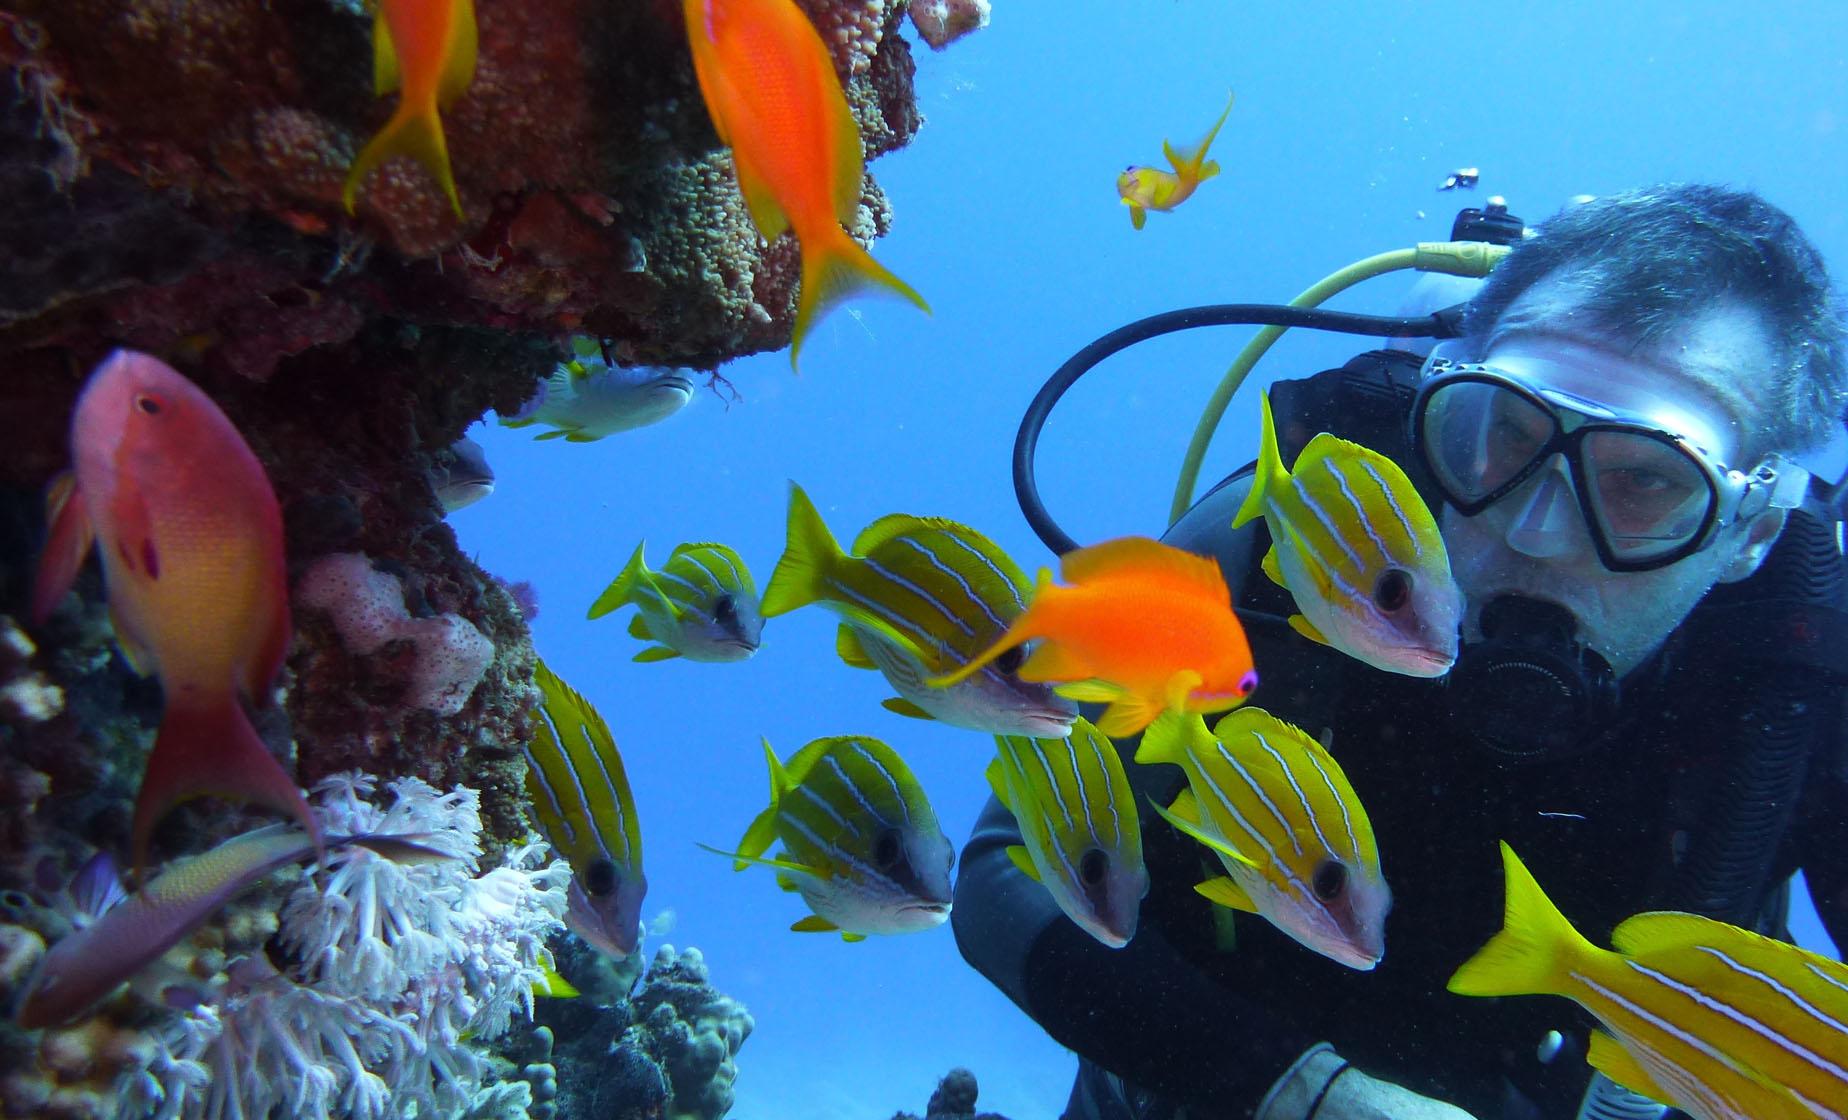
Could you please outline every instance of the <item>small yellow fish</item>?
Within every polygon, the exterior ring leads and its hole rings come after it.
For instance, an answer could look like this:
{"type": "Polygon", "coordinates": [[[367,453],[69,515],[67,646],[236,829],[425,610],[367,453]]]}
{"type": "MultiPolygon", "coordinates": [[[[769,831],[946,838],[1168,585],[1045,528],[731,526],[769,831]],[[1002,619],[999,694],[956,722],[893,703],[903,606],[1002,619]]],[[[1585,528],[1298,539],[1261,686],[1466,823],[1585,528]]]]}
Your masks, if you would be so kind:
{"type": "Polygon", "coordinates": [[[1121,202],[1130,209],[1133,227],[1138,230],[1143,228],[1148,210],[1171,211],[1193,194],[1201,182],[1217,175],[1220,170],[1218,163],[1204,157],[1232,108],[1234,97],[1229,93],[1225,109],[1201,142],[1195,148],[1178,150],[1168,141],[1163,141],[1163,151],[1174,171],[1132,165],[1118,176],[1116,185],[1121,202]]]}
{"type": "Polygon", "coordinates": [[[1697,915],[1667,912],[1638,914],[1622,923],[1610,934],[1615,952],[1599,949],[1577,933],[1505,842],[1501,845],[1506,881],[1506,927],[1450,978],[1449,991],[1474,997],[1543,994],[1569,997],[1597,1017],[1607,1031],[1593,1032],[1587,1060],[1617,1083],[1701,1120],[1840,1120],[1848,1103],[1848,967],[1820,955],[1697,915]]]}

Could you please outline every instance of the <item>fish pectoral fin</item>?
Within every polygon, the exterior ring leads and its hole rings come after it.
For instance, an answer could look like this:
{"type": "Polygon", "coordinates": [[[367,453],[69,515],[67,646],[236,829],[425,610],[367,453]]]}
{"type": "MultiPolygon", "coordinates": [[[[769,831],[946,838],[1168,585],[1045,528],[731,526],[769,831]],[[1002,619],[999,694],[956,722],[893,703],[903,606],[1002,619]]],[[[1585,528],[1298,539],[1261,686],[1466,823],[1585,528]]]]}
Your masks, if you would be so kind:
{"type": "Polygon", "coordinates": [[[1602,1030],[1595,1030],[1591,1033],[1587,1059],[1589,1064],[1622,1086],[1658,1102],[1672,1107],[1675,1102],[1634,1057],[1613,1036],[1602,1030]]]}
{"type": "Polygon", "coordinates": [[[875,669],[876,664],[867,653],[856,629],[850,624],[844,623],[837,629],[836,644],[836,651],[841,660],[850,667],[862,669],[875,669]]]}
{"type": "Polygon", "coordinates": [[[1182,817],[1150,798],[1151,803],[1158,813],[1175,828],[1218,853],[1255,869],[1259,865],[1222,839],[1208,833],[1196,822],[1182,817]]]}
{"type": "Polygon", "coordinates": [[[902,697],[892,697],[881,702],[881,706],[887,710],[899,715],[917,719],[934,720],[936,717],[916,704],[902,697]]]}
{"type": "Polygon", "coordinates": [[[1163,690],[1169,710],[1185,711],[1192,693],[1203,685],[1205,679],[1196,670],[1182,669],[1171,675],[1163,690]]]}
{"type": "Polygon", "coordinates": [[[740,852],[727,851],[722,849],[696,842],[696,846],[704,850],[734,860],[734,870],[741,870],[746,866],[753,865],[766,866],[786,871],[825,876],[825,872],[820,871],[799,862],[751,855],[740,852]]]}
{"type": "Polygon", "coordinates": [[[1169,812],[1174,817],[1197,825],[1201,818],[1197,801],[1191,788],[1182,790],[1168,808],[1169,812]]]}
{"type": "Polygon", "coordinates": [[[1057,641],[1043,639],[1021,665],[1016,675],[1023,681],[1038,682],[1071,682],[1094,676],[1094,671],[1088,662],[1057,641]]]}
{"type": "Polygon", "coordinates": [[[1195,891],[1215,904],[1226,908],[1254,913],[1258,913],[1258,909],[1244,890],[1230,876],[1220,876],[1196,884],[1195,891]]]}
{"type": "Polygon", "coordinates": [[[1145,228],[1147,212],[1145,207],[1126,199],[1125,203],[1129,208],[1133,229],[1140,230],[1145,228]]]}
{"type": "Polygon", "coordinates": [[[837,925],[818,915],[811,914],[799,920],[791,925],[790,929],[795,932],[833,932],[840,929],[837,925]]]}
{"type": "Polygon", "coordinates": [[[1042,877],[1032,861],[1028,849],[1022,845],[1012,845],[1005,850],[1012,864],[1023,873],[1036,882],[1040,882],[1042,877]]]}
{"type": "Polygon", "coordinates": [[[633,662],[657,662],[682,656],[678,651],[664,645],[647,648],[633,656],[633,662]]]}
{"type": "Polygon", "coordinates": [[[1217,176],[1222,171],[1218,162],[1214,160],[1207,160],[1200,167],[1198,179],[1202,181],[1217,176]]]}
{"type": "Polygon", "coordinates": [[[1065,698],[1081,702],[1098,703],[1110,703],[1124,695],[1125,690],[1120,686],[1100,678],[1073,680],[1057,684],[1054,688],[1055,693],[1065,698]]]}
{"type": "Polygon", "coordinates": [[[1303,615],[1299,613],[1289,616],[1287,621],[1290,627],[1299,634],[1317,643],[1333,647],[1333,643],[1311,622],[1303,615]]]}
{"type": "Polygon", "coordinates": [[[1262,571],[1277,586],[1287,588],[1288,586],[1280,567],[1277,548],[1274,543],[1267,552],[1261,564],[1262,571]]]}
{"type": "Polygon", "coordinates": [[[47,521],[51,529],[37,570],[28,618],[35,625],[43,623],[71,588],[94,541],[94,530],[82,491],[78,488],[74,472],[67,471],[60,474],[48,488],[46,500],[47,521]]]}
{"type": "Polygon", "coordinates": [[[861,933],[842,930],[841,937],[844,942],[851,943],[856,943],[866,940],[868,935],[861,933]]]}
{"type": "Polygon", "coordinates": [[[141,642],[133,630],[123,622],[112,605],[109,614],[117,645],[129,667],[139,677],[149,677],[158,670],[158,662],[152,651],[141,642]]]}

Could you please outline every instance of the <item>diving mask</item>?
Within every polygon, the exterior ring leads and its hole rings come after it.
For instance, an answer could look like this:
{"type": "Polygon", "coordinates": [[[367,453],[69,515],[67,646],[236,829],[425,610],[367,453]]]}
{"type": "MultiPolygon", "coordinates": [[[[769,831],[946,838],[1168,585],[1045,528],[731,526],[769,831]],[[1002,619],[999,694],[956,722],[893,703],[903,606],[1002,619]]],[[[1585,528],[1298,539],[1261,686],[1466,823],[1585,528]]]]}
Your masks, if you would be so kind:
{"type": "MultiPolygon", "coordinates": [[[[1576,503],[1603,566],[1616,572],[1662,568],[1702,549],[1720,527],[1752,517],[1769,508],[1796,508],[1807,491],[1808,473],[1780,455],[1769,455],[1748,473],[1729,467],[1707,448],[1720,440],[1686,413],[1663,406],[1622,408],[1580,395],[1506,365],[1455,361],[1436,355],[1429,362],[1411,412],[1413,447],[1446,499],[1465,516],[1474,516],[1518,489],[1557,457],[1566,465],[1576,503]]],[[[1556,489],[1556,481],[1542,480],[1542,487],[1556,489]]]]}

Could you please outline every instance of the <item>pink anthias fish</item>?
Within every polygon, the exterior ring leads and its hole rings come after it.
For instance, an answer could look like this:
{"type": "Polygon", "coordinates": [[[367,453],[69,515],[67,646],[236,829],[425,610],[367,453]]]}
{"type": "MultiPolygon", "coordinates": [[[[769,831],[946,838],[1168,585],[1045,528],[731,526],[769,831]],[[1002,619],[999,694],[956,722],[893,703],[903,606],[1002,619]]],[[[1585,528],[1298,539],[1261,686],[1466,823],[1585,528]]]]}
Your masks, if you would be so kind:
{"type": "Polygon", "coordinates": [[[281,514],[263,466],[229,420],[207,395],[163,362],[146,354],[119,349],[99,364],[78,400],[70,429],[73,470],[53,484],[49,498],[50,530],[34,589],[29,618],[41,625],[71,587],[93,542],[103,563],[109,607],[118,643],[137,672],[159,674],[164,697],[164,714],[140,789],[131,830],[136,874],[146,862],[149,834],[163,813],[182,800],[217,794],[266,804],[298,819],[319,845],[319,829],[299,789],[258,736],[243,705],[266,702],[291,640],[281,514]]]}

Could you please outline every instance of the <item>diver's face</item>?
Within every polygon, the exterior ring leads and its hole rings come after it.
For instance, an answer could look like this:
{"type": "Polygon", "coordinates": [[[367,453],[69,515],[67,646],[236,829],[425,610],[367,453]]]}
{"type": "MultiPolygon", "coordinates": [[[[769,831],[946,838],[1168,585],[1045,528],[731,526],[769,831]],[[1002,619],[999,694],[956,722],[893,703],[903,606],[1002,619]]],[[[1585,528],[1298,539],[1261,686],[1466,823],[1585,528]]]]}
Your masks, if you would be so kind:
{"type": "MultiPolygon", "coordinates": [[[[1482,606],[1501,594],[1514,594],[1558,603],[1577,617],[1579,637],[1622,675],[1639,664],[1668,636],[1715,583],[1741,579],[1756,569],[1782,526],[1782,510],[1721,528],[1700,551],[1666,567],[1640,572],[1612,572],[1602,565],[1574,496],[1568,470],[1557,454],[1520,488],[1472,518],[1445,505],[1440,522],[1456,580],[1466,599],[1463,638],[1479,641],[1482,606]]],[[[1558,284],[1543,281],[1511,305],[1483,361],[1543,371],[1567,392],[1619,408],[1671,409],[1680,434],[1707,448],[1717,459],[1738,470],[1753,467],[1738,460],[1750,428],[1767,404],[1754,372],[1771,368],[1776,353],[1756,313],[1730,306],[1701,315],[1656,345],[1636,351],[1611,338],[1573,327],[1571,303],[1558,284]]]]}

